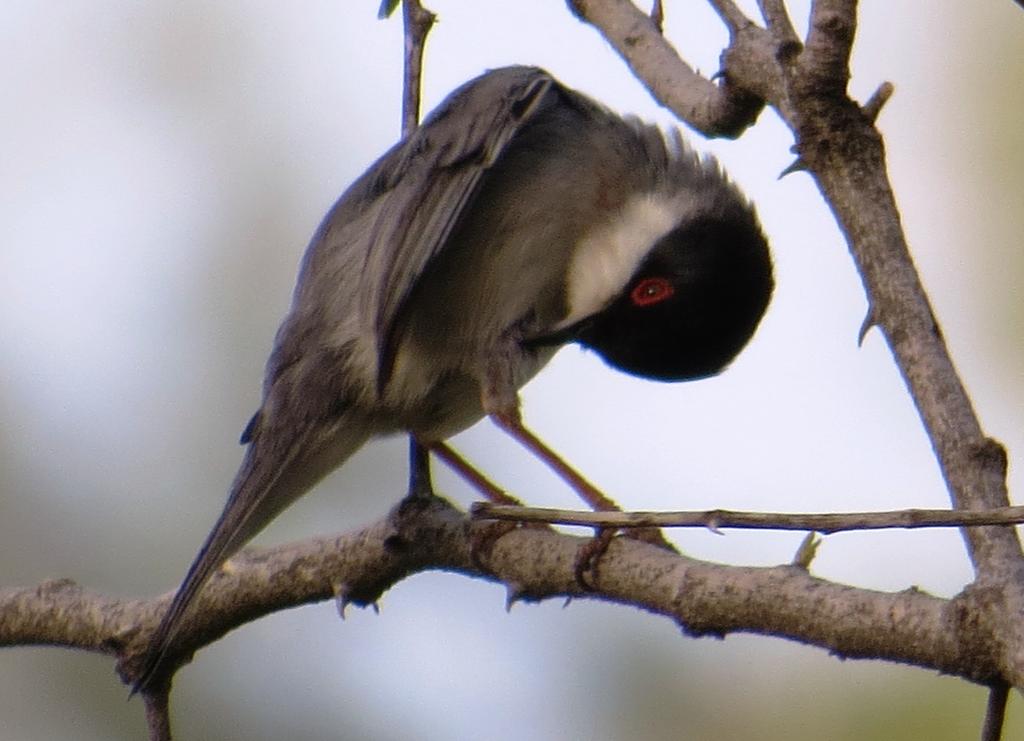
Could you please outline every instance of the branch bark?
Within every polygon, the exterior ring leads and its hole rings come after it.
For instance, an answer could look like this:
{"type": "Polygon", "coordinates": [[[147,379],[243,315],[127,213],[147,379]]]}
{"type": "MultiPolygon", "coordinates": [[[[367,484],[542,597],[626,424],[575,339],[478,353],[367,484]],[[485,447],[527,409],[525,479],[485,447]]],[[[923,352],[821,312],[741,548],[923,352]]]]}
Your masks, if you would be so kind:
{"type": "Polygon", "coordinates": [[[808,531],[827,534],[845,531],[887,529],[907,529],[1024,524],[1024,505],[985,510],[935,510],[913,509],[871,512],[824,513],[790,513],[752,512],[725,510],[644,512],[600,511],[576,511],[479,502],[470,510],[474,518],[520,522],[558,524],[611,529],[630,528],[698,527],[714,530],[725,528],[808,531]]]}
{"type": "MultiPolygon", "coordinates": [[[[590,540],[535,528],[519,528],[499,536],[481,550],[479,543],[488,541],[487,526],[470,520],[442,499],[420,506],[403,502],[386,518],[355,533],[312,539],[271,549],[245,551],[219,571],[199,596],[197,607],[170,650],[183,664],[196,652],[238,626],[282,608],[335,598],[341,611],[349,604],[370,605],[405,577],[426,570],[444,570],[503,583],[508,587],[508,604],[553,598],[596,599],[634,607],[670,618],[688,635],[721,637],[736,631],[784,637],[821,647],[844,658],[879,658],[924,667],[988,685],[1001,677],[999,654],[988,622],[976,619],[979,605],[989,597],[972,589],[949,601],[916,590],[888,593],[835,584],[815,577],[799,566],[741,567],[704,563],[625,537],[615,538],[600,561],[589,592],[575,580],[576,555],[590,540]]],[[[171,593],[149,600],[111,599],[62,580],[31,588],[0,590],[0,645],[61,645],[116,656],[123,680],[130,684],[171,593]]]]}
{"type": "Polygon", "coordinates": [[[422,62],[427,37],[436,20],[435,14],[424,8],[418,0],[402,0],[405,44],[402,120],[402,137],[410,135],[418,126],[420,115],[422,62]]]}
{"type": "Polygon", "coordinates": [[[628,0],[568,0],[569,9],[579,18],[598,27],[617,50],[637,77],[644,82],[658,101],[700,132],[708,136],[737,137],[755,121],[763,107],[763,100],[733,86],[727,76],[718,84],[704,78],[682,61],[673,46],[660,32],[655,22],[628,0]]]}

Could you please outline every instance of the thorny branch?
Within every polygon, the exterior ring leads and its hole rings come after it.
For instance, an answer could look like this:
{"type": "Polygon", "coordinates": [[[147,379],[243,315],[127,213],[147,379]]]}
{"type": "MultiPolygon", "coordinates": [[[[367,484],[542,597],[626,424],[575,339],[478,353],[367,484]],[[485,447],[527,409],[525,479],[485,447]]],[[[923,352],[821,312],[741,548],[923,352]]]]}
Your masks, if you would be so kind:
{"type": "MultiPolygon", "coordinates": [[[[214,576],[171,650],[185,659],[239,625],[279,609],[334,598],[342,611],[348,604],[371,605],[390,587],[411,574],[428,570],[445,570],[506,584],[509,604],[559,597],[598,599],[633,606],[673,619],[690,636],[719,636],[738,631],[790,637],[849,658],[880,658],[926,667],[984,684],[999,678],[998,654],[984,626],[964,621],[981,595],[967,593],[948,601],[915,590],[887,593],[829,583],[794,565],[755,568],[709,564],[624,537],[614,538],[593,579],[592,590],[584,590],[575,577],[576,554],[591,541],[545,529],[517,528],[493,542],[484,555],[475,551],[483,523],[473,523],[443,500],[435,499],[415,510],[401,504],[386,518],[355,533],[312,539],[271,549],[242,551],[214,576]]],[[[154,630],[171,594],[148,600],[122,600],[105,597],[64,581],[33,588],[0,590],[0,645],[70,645],[119,657],[119,670],[127,682],[133,678],[150,633],[154,630]]]]}

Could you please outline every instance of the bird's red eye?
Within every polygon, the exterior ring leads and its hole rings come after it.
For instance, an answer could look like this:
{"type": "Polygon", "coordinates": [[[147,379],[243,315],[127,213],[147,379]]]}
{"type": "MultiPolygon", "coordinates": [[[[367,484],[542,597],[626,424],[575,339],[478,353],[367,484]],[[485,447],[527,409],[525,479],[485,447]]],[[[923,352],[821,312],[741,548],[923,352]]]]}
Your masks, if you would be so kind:
{"type": "Polygon", "coordinates": [[[640,307],[658,303],[672,296],[674,292],[674,287],[667,279],[660,277],[651,277],[639,281],[632,290],[629,297],[634,305],[640,307]]]}

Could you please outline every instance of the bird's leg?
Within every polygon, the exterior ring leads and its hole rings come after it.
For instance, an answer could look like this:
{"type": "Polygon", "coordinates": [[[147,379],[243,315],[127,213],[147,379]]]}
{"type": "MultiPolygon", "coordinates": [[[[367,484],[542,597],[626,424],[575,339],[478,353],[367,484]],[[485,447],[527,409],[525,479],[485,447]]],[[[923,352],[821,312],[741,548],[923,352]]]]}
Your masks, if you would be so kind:
{"type": "Polygon", "coordinates": [[[389,516],[397,531],[401,531],[401,524],[404,518],[422,511],[438,500],[433,488],[430,468],[429,449],[410,433],[409,438],[409,475],[408,490],[406,496],[398,503],[389,516]]]}
{"type": "Polygon", "coordinates": [[[490,415],[493,422],[547,465],[574,490],[587,505],[596,511],[616,511],[621,510],[618,505],[567,463],[563,458],[523,424],[517,407],[511,414],[504,412],[495,412],[490,415]]]}
{"type": "MultiPolygon", "coordinates": [[[[622,511],[618,505],[572,467],[550,447],[524,425],[521,418],[517,388],[510,374],[514,364],[501,357],[494,357],[487,367],[488,373],[482,388],[482,405],[494,423],[547,465],[574,490],[586,504],[596,511],[622,511]]],[[[600,558],[606,550],[614,533],[599,529],[594,539],[582,549],[576,560],[575,569],[577,581],[584,586],[588,586],[583,578],[584,573],[595,569],[600,558]]],[[[672,551],[676,550],[658,528],[629,529],[628,536],[672,551]]]]}
{"type": "Polygon", "coordinates": [[[428,445],[429,449],[433,453],[489,501],[497,504],[521,506],[522,502],[501,489],[445,442],[438,441],[428,445]]]}
{"type": "Polygon", "coordinates": [[[385,545],[389,548],[397,550],[407,547],[412,538],[408,534],[408,526],[415,523],[417,519],[424,511],[436,506],[451,507],[448,503],[438,497],[434,491],[431,478],[429,452],[428,447],[419,441],[414,434],[409,434],[409,481],[407,495],[389,512],[388,523],[391,530],[385,540],[385,545]]]}
{"type": "Polygon", "coordinates": [[[430,469],[429,448],[418,440],[415,435],[409,434],[409,486],[407,494],[407,498],[422,498],[434,496],[430,469]]]}
{"type": "MultiPolygon", "coordinates": [[[[575,491],[586,504],[596,511],[622,511],[617,504],[584,477],[522,423],[517,410],[513,416],[497,413],[491,414],[492,421],[546,464],[575,491]]],[[[610,544],[615,531],[598,529],[594,539],[587,544],[578,555],[575,567],[577,581],[586,586],[583,576],[586,572],[596,570],[597,563],[610,544]]],[[[675,548],[658,528],[628,529],[626,536],[675,552],[675,548]]]]}
{"type": "MultiPolygon", "coordinates": [[[[446,443],[440,441],[431,443],[427,447],[489,501],[499,504],[522,506],[521,502],[498,487],[446,443]]],[[[474,528],[470,543],[470,558],[482,570],[488,570],[487,564],[488,558],[495,544],[502,536],[519,528],[521,524],[514,522],[503,521],[478,524],[474,528]]],[[[550,527],[544,525],[532,527],[550,527]]]]}
{"type": "Polygon", "coordinates": [[[482,406],[494,423],[544,462],[575,491],[588,506],[597,511],[614,511],[620,509],[615,503],[564,461],[560,456],[523,425],[519,408],[519,399],[513,369],[517,364],[514,357],[523,351],[513,337],[507,337],[504,352],[493,353],[486,363],[486,376],[482,385],[482,406]]]}
{"type": "MultiPolygon", "coordinates": [[[[546,464],[575,491],[586,504],[596,511],[622,511],[618,504],[606,495],[571,466],[556,452],[545,443],[523,424],[517,412],[513,418],[497,413],[491,415],[492,420],[509,435],[515,439],[546,464]]],[[[628,536],[674,551],[675,549],[665,538],[659,528],[632,528],[627,531],[628,536]]]]}

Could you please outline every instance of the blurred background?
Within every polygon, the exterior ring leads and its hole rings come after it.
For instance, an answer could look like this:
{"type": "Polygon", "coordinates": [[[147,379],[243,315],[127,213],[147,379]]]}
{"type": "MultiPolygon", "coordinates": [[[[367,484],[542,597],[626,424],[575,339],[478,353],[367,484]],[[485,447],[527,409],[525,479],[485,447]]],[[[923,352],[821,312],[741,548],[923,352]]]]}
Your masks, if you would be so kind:
{"type": "MultiPolygon", "coordinates": [[[[302,3],[106,0],[78,4],[6,0],[0,7],[0,338],[0,585],[27,585],[62,576],[111,595],[150,596],[175,588],[220,509],[241,453],[237,437],[258,402],[262,371],[306,242],[332,201],[398,136],[402,48],[400,19],[376,20],[377,1],[306,0],[302,3]]],[[[731,635],[725,641],[686,638],[666,619],[584,600],[504,607],[504,591],[495,585],[439,573],[411,577],[383,597],[380,614],[352,609],[343,624],[328,603],[277,614],[232,633],[179,674],[172,703],[178,739],[729,739],[958,739],[978,735],[986,691],[930,672],[873,662],[838,661],[822,651],[767,637],[731,635]]],[[[789,132],[769,110],[739,142],[693,142],[718,157],[756,204],[776,254],[778,287],[770,312],[750,348],[719,379],[665,386],[623,376],[575,348],[566,349],[522,394],[527,422],[626,508],[827,511],[948,506],[931,451],[887,348],[875,331],[858,350],[856,336],[866,308],[860,282],[830,213],[806,174],[775,178],[791,161],[789,132]]],[[[881,117],[893,182],[914,254],[954,356],[987,431],[1009,446],[1012,492],[1020,490],[1024,374],[1021,234],[1024,230],[1024,12],[1009,0],[956,3],[863,3],[850,90],[862,101],[885,79],[897,88],[881,117]]],[[[433,0],[439,21],[428,43],[425,106],[483,69],[511,63],[538,64],[617,110],[671,123],[595,31],[576,22],[561,3],[524,0],[483,4],[433,0]]],[[[143,738],[143,706],[127,701],[109,659],[65,650],[20,647],[0,652],[0,740],[143,738]]],[[[839,534],[826,539],[813,568],[819,576],[865,587],[953,595],[972,577],[957,531],[839,534]]],[[[374,442],[273,524],[255,543],[269,544],[357,527],[381,516],[405,491],[405,442],[374,442]]],[[[486,422],[455,438],[456,446],[505,487],[534,505],[578,506],[569,491],[486,422]]],[[[792,559],[800,534],[681,531],[671,536],[686,553],[724,563],[774,565],[792,559]]],[[[726,34],[704,2],[667,3],[666,31],[686,60],[713,73],[726,34]]],[[[475,494],[443,473],[439,488],[464,506],[475,494]]],[[[1024,731],[1020,699],[1012,697],[1007,739],[1024,731]]],[[[793,17],[803,25],[807,3],[792,2],[793,17]]]]}

